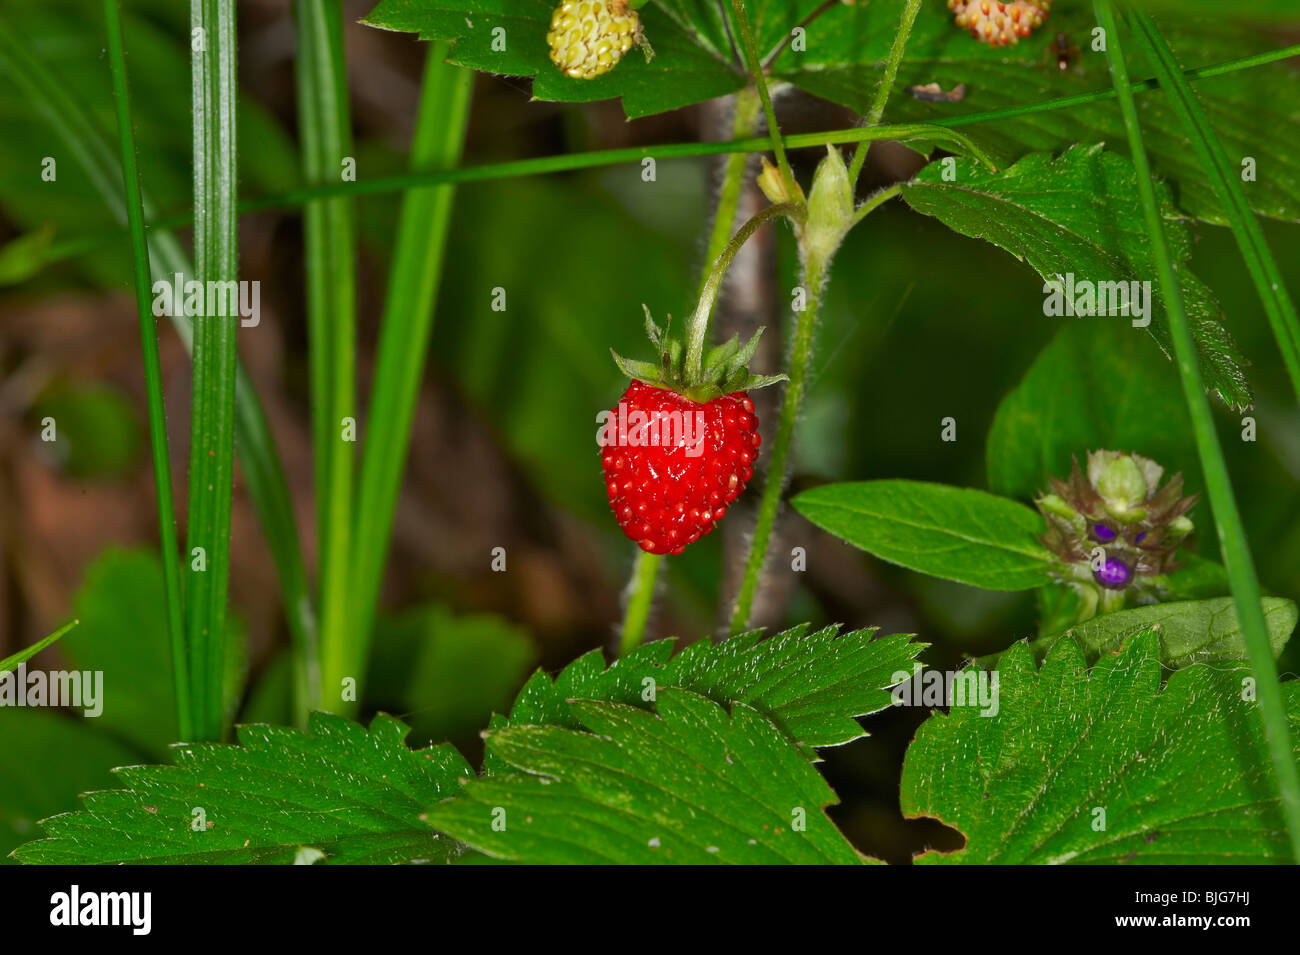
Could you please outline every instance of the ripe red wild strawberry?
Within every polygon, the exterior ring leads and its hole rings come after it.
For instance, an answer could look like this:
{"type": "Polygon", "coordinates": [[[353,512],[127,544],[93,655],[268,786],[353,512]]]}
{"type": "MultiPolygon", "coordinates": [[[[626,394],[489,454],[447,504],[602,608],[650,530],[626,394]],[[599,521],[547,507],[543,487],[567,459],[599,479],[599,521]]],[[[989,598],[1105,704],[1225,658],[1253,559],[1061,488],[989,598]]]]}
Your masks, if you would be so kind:
{"type": "Polygon", "coordinates": [[[645,420],[643,440],[616,442],[601,449],[609,502],[621,529],[645,550],[654,554],[680,554],[684,547],[711,531],[752,477],[761,442],[753,403],[745,392],[728,393],[701,404],[671,390],[633,381],[610,416],[612,422],[645,420]],[[674,422],[683,422],[674,435],[674,422]]]}
{"type": "Polygon", "coordinates": [[[597,416],[601,426],[598,436],[608,499],[619,526],[625,534],[650,554],[680,554],[686,546],[712,531],[753,476],[761,442],[753,404],[746,391],[784,380],[785,376],[751,376],[747,367],[757,348],[762,328],[742,347],[737,336],[703,354],[704,328],[692,340],[693,352],[655,325],[647,310],[645,331],[661,355],[658,363],[628,360],[614,353],[615,363],[633,380],[614,409],[597,416]]]}

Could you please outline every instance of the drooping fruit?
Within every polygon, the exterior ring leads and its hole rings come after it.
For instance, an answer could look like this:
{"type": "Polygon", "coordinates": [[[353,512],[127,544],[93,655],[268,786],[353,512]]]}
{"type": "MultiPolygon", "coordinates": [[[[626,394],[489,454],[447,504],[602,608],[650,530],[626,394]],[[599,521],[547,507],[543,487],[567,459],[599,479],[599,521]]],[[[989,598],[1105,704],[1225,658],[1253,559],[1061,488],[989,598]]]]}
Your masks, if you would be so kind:
{"type": "Polygon", "coordinates": [[[654,554],[680,554],[686,546],[713,530],[752,477],[761,442],[753,403],[745,392],[726,394],[702,403],[673,391],[634,380],[606,420],[606,432],[601,453],[609,503],[623,532],[645,550],[654,554]]]}
{"type": "Polygon", "coordinates": [[[975,39],[996,47],[1016,44],[1045,22],[1053,0],[1013,0],[1007,3],[996,0],[948,0],[949,9],[955,13],[955,23],[960,27],[968,30],[975,39]]]}
{"type": "Polygon", "coordinates": [[[582,79],[593,79],[612,70],[633,45],[641,42],[642,33],[638,14],[628,8],[627,0],[562,0],[553,13],[547,38],[551,60],[567,76],[582,79]]]}
{"type": "Polygon", "coordinates": [[[757,350],[762,327],[743,346],[737,337],[705,351],[702,332],[692,339],[694,350],[655,324],[647,309],[645,317],[646,334],[659,353],[659,362],[628,360],[612,352],[616,365],[632,380],[616,406],[596,416],[600,427],[597,435],[609,503],[623,533],[651,554],[680,554],[686,546],[713,530],[752,477],[761,442],[754,405],[746,392],[786,380],[786,375],[756,376],[747,367],[757,350]]]}

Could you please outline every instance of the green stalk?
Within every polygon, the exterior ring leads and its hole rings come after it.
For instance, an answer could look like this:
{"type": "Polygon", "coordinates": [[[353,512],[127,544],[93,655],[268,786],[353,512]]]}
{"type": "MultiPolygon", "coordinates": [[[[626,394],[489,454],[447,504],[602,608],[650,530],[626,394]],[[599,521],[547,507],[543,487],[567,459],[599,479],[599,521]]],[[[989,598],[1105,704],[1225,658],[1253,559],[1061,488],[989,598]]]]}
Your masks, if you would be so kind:
{"type": "Polygon", "coordinates": [[[1246,199],[1239,175],[1231,166],[1224,148],[1178,66],[1173,54],[1147,13],[1134,9],[1131,14],[1131,23],[1145,55],[1166,93],[1167,98],[1183,125],[1214,190],[1224,208],[1224,214],[1238,244],[1267,316],[1298,399],[1300,395],[1300,319],[1254,213],[1246,199]]]}
{"type": "MultiPolygon", "coordinates": [[[[708,285],[714,263],[728,245],[738,208],[748,162],[748,153],[730,153],[726,161],[702,271],[698,296],[702,298],[708,285]]],[[[658,580],[658,572],[663,563],[660,556],[638,551],[628,588],[628,593],[620,633],[620,655],[644,642],[658,580]]],[[[754,87],[747,87],[735,94],[732,127],[733,139],[751,136],[757,127],[760,110],[760,99],[754,87]]]]}
{"type": "MultiPolygon", "coordinates": [[[[125,203],[132,246],[135,288],[147,395],[149,428],[159,525],[161,563],[163,568],[165,611],[171,649],[179,740],[188,741],[194,738],[195,716],[192,706],[177,544],[177,534],[156,324],[153,316],[149,256],[144,229],[144,218],[118,0],[103,0],[110,65],[119,133],[125,203]]],[[[47,640],[57,639],[67,628],[47,640]]]]}
{"type": "MultiPolygon", "coordinates": [[[[295,707],[300,725],[305,726],[307,710],[320,695],[309,691],[308,682],[318,682],[315,646],[315,619],[292,506],[281,463],[263,409],[241,365],[236,366],[236,445],[246,487],[275,562],[296,662],[295,707]]],[[[0,19],[0,60],[23,95],[35,104],[60,141],[85,172],[114,217],[125,224],[127,216],[118,163],[96,123],[62,86],[59,79],[28,53],[0,19]]],[[[153,279],[171,282],[176,273],[192,278],[195,269],[174,234],[155,227],[148,239],[153,279]]],[[[187,352],[193,353],[193,320],[175,308],[169,317],[187,352]]],[[[145,216],[152,211],[146,194],[141,194],[145,216]]],[[[109,242],[120,242],[120,234],[109,235],[109,242]]]]}
{"type": "Polygon", "coordinates": [[[810,258],[805,261],[800,284],[807,292],[806,308],[799,314],[794,332],[789,371],[790,380],[786,383],[781,412],[773,442],[752,541],[730,626],[732,636],[746,631],[786,480],[787,464],[792,443],[794,428],[802,402],[813,352],[814,330],[825,284],[828,262],[810,258]]]}
{"type": "MultiPolygon", "coordinates": [[[[345,433],[349,419],[355,440],[356,420],[356,331],[355,224],[352,198],[339,197],[310,202],[305,210],[310,387],[314,438],[319,555],[318,592],[320,631],[322,705],[334,713],[354,714],[357,698],[343,699],[344,682],[351,679],[354,691],[360,682],[355,644],[360,638],[350,627],[351,560],[353,513],[354,444],[345,433]]],[[[348,112],[341,9],[330,0],[298,0],[295,6],[297,100],[304,176],[310,184],[342,180],[345,159],[353,157],[348,112]]]]}
{"type": "MultiPolygon", "coordinates": [[[[222,735],[224,658],[233,478],[237,316],[202,314],[194,317],[193,382],[189,499],[188,550],[191,557],[188,592],[189,652],[197,739],[216,740],[222,735]]],[[[191,0],[191,27],[203,41],[192,56],[193,183],[195,206],[195,276],[201,283],[237,281],[236,42],[234,0],[191,0]]]]}
{"type": "Polygon", "coordinates": [[[745,0],[731,0],[731,6],[741,41],[746,62],[762,104],[772,148],[777,160],[777,164],[789,195],[797,195],[797,185],[787,158],[779,127],[766,81],[766,76],[754,34],[749,21],[745,0]]]}
{"type": "MultiPolygon", "coordinates": [[[[702,294],[713,264],[728,242],[736,216],[748,161],[748,154],[743,152],[729,153],[725,165],[711,232],[700,280],[700,294],[702,294]]],[[[732,129],[733,139],[744,139],[752,136],[757,126],[760,107],[760,99],[754,87],[746,87],[735,95],[735,112],[732,129]]]]}
{"type": "MultiPolygon", "coordinates": [[[[293,208],[314,200],[344,196],[362,196],[388,194],[422,186],[485,182],[639,162],[646,157],[661,159],[692,158],[739,153],[757,153],[773,151],[773,138],[765,137],[715,142],[676,143],[556,155],[441,171],[410,173],[351,182],[309,185],[275,196],[245,199],[240,206],[241,213],[293,208]]],[[[991,157],[968,137],[933,122],[862,127],[780,136],[779,140],[787,150],[888,139],[925,139],[951,146],[955,152],[973,156],[992,169],[997,168],[991,157]]],[[[149,223],[150,230],[185,227],[192,219],[188,214],[180,213],[155,219],[149,223]]]]}
{"type": "MultiPolygon", "coordinates": [[[[881,122],[888,100],[893,88],[916,17],[921,5],[921,0],[906,0],[898,28],[869,112],[863,119],[866,126],[875,126],[881,122]]],[[[868,139],[857,146],[849,173],[849,182],[856,184],[866,159],[870,144],[868,139]]]]}
{"type": "Polygon", "coordinates": [[[662,556],[638,550],[629,586],[629,593],[620,638],[619,656],[623,656],[640,645],[643,641],[652,607],[657,581],[658,570],[663,562],[662,556]]]}
{"type": "Polygon", "coordinates": [[[1109,60],[1134,164],[1146,228],[1168,317],[1172,342],[1214,518],[1219,531],[1222,554],[1256,685],[1256,690],[1270,754],[1277,779],[1294,858],[1300,861],[1300,780],[1261,603],[1262,596],[1199,369],[1176,271],[1170,258],[1115,17],[1110,0],[1094,0],[1098,21],[1106,34],[1109,60]]]}
{"type": "MultiPolygon", "coordinates": [[[[362,458],[354,530],[353,566],[354,618],[351,672],[363,675],[403,471],[409,445],[412,421],[434,320],[436,295],[443,265],[455,193],[450,185],[410,190],[403,199],[379,338],[377,364],[367,416],[368,425],[362,458]]],[[[444,62],[451,48],[445,41],[429,45],[410,162],[414,170],[454,168],[462,155],[473,84],[473,72],[444,62]]]]}
{"type": "Polygon", "coordinates": [[[737,231],[714,263],[688,327],[688,344],[684,366],[687,379],[694,382],[699,378],[702,368],[704,350],[712,315],[728,268],[746,241],[766,222],[782,216],[798,219],[803,215],[805,206],[797,203],[781,203],[768,206],[750,219],[737,231]]]}

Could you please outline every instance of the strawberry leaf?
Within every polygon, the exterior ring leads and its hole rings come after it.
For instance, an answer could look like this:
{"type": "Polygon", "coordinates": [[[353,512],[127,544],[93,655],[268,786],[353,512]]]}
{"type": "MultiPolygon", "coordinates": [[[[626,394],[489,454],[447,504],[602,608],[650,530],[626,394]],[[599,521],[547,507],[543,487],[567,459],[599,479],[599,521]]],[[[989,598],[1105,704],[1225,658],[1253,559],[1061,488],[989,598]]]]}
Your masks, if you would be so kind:
{"type": "MultiPolygon", "coordinates": [[[[1149,628],[1131,637],[1116,654],[1105,654],[1089,672],[1074,640],[1061,640],[1038,670],[1025,643],[1015,645],[999,662],[998,712],[985,718],[974,706],[958,706],[923,723],[905,757],[900,804],[906,817],[931,816],[959,829],[967,840],[964,848],[952,853],[928,852],[917,858],[921,863],[1275,863],[1289,860],[1290,849],[1276,783],[1247,669],[1196,666],[1174,672],[1164,687],[1157,638],[1149,628]]],[[[1300,682],[1282,684],[1293,734],[1300,726],[1300,682]]]]}
{"type": "MultiPolygon", "coordinates": [[[[1074,275],[1080,282],[1145,283],[1149,291],[1156,271],[1143,227],[1129,213],[1138,203],[1136,176],[1129,161],[1096,145],[1075,146],[1057,158],[1042,153],[1028,156],[996,174],[970,160],[958,158],[928,165],[902,192],[904,199],[917,211],[933,216],[962,234],[992,242],[1032,266],[1046,282],[1074,275]]],[[[1167,188],[1159,191],[1170,249],[1182,279],[1184,302],[1207,388],[1233,409],[1244,409],[1252,404],[1252,395],[1242,369],[1247,362],[1219,320],[1222,310],[1212,291],[1185,267],[1191,253],[1192,237],[1173,206],[1167,188]]],[[[1115,323],[1149,322],[1144,328],[1169,357],[1173,351],[1158,294],[1148,294],[1145,317],[1057,317],[1051,320],[1115,323]]]]}
{"type": "Polygon", "coordinates": [[[715,644],[707,640],[690,643],[673,656],[674,641],[655,641],[635,649],[607,668],[599,650],[578,658],[553,679],[539,671],[524,685],[510,713],[510,724],[549,724],[577,729],[582,724],[567,702],[574,699],[595,699],[649,708],[662,688],[685,689],[725,705],[741,702],[767,717],[809,755],[814,747],[841,745],[867,735],[854,719],[885,709],[894,701],[888,689],[901,681],[900,673],[910,674],[915,657],[926,646],[900,634],[874,639],[874,629],[842,633],[838,627],[827,627],[808,635],[806,623],[768,638],[755,631],[715,644]]]}
{"type": "Polygon", "coordinates": [[[48,818],[42,823],[49,838],[21,846],[13,855],[25,863],[293,863],[302,849],[314,849],[332,863],[450,861],[464,848],[431,829],[421,815],[428,806],[457,792],[457,781],[472,775],[469,764],[448,744],[413,752],[403,743],[409,728],[391,717],[379,715],[368,729],[340,717],[319,713],[311,717],[310,733],[263,724],[238,727],[239,745],[208,743],[174,746],[175,766],[128,767],[115,770],[125,789],[84,794],[85,809],[48,818]]]}
{"type": "Polygon", "coordinates": [[[743,86],[747,78],[734,59],[717,11],[706,4],[682,0],[648,5],[637,12],[655,55],[649,63],[634,49],[611,72],[593,79],[577,79],[566,76],[550,61],[546,35],[557,0],[381,0],[362,22],[378,28],[418,33],[422,39],[455,40],[450,62],[501,75],[535,77],[531,93],[536,99],[572,102],[585,102],[620,97],[629,118],[661,112],[731,93],[743,86]]]}
{"type": "Polygon", "coordinates": [[[489,752],[514,771],[466,784],[461,797],[431,808],[428,819],[438,828],[494,857],[529,863],[763,863],[856,864],[863,860],[821,810],[838,801],[827,783],[778,728],[757,710],[737,702],[729,712],[706,697],[675,689],[660,693],[655,714],[627,704],[577,701],[567,704],[567,713],[582,729],[517,724],[486,733],[489,752]]]}

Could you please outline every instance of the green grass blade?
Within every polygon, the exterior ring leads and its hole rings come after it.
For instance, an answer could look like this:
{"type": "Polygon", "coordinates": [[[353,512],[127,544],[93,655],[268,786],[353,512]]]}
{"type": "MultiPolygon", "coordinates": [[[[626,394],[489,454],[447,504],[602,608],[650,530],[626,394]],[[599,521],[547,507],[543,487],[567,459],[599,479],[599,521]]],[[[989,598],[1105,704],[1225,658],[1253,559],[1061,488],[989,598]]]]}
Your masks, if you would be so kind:
{"type": "Polygon", "coordinates": [[[0,674],[4,674],[12,671],[40,652],[60,639],[79,624],[80,620],[73,620],[36,643],[0,661],[0,674]]]}
{"type": "Polygon", "coordinates": [[[175,683],[179,740],[192,740],[195,724],[188,675],[190,667],[187,652],[177,544],[177,535],[156,323],[151,308],[152,300],[149,255],[144,228],[144,215],[136,153],[118,0],[105,0],[104,7],[110,64],[119,133],[126,211],[131,235],[136,301],[140,327],[148,407],[148,418],[158,515],[166,616],[171,645],[173,678],[175,683]]]}
{"type": "Polygon", "coordinates": [[[1221,141],[1214,131],[1170,49],[1148,14],[1135,8],[1130,17],[1130,23],[1148,62],[1165,92],[1168,100],[1185,128],[1189,139],[1224,210],[1225,216],[1237,242],[1266,313],[1296,395],[1300,400],[1300,319],[1254,213],[1246,199],[1239,174],[1233,170],[1221,141]]]}
{"type": "MultiPolygon", "coordinates": [[[[343,700],[339,691],[345,679],[359,682],[362,675],[355,646],[361,638],[350,625],[354,455],[356,435],[356,231],[353,198],[344,196],[310,202],[305,209],[309,362],[315,459],[319,549],[318,602],[320,610],[321,706],[348,716],[355,712],[355,698],[343,700]]],[[[342,182],[346,162],[355,161],[349,124],[341,8],[328,0],[301,0],[295,5],[297,98],[304,178],[310,183],[342,182]]]]}
{"type": "MultiPolygon", "coordinates": [[[[436,295],[443,265],[454,197],[454,187],[444,185],[408,191],[403,199],[378,344],[377,364],[369,403],[355,519],[351,578],[354,596],[354,654],[349,664],[352,673],[363,673],[410,438],[412,422],[435,314],[436,295]]],[[[436,41],[429,46],[410,161],[413,169],[447,169],[456,167],[462,153],[473,84],[473,71],[445,63],[450,44],[436,41]]]]}
{"type": "MultiPolygon", "coordinates": [[[[280,459],[263,409],[241,365],[236,368],[236,444],[246,486],[276,565],[298,672],[296,708],[301,726],[306,726],[306,712],[320,696],[310,688],[318,685],[315,617],[291,501],[280,459]]],[[[118,165],[105,136],[83,107],[66,92],[59,79],[29,55],[4,21],[0,19],[0,63],[25,97],[33,103],[88,177],[113,215],[125,224],[128,218],[118,165]]],[[[154,225],[147,233],[153,278],[171,281],[176,272],[191,278],[195,269],[175,235],[154,225]]],[[[172,314],[172,324],[187,351],[193,352],[193,321],[189,315],[172,314]]],[[[146,192],[141,198],[146,216],[152,215],[146,192]]],[[[112,242],[120,241],[119,234],[107,237],[112,242]]]]}
{"type": "Polygon", "coordinates": [[[1288,724],[1261,604],[1262,595],[1204,388],[1183,304],[1181,290],[1168,250],[1111,0],[1094,0],[1099,22],[1105,32],[1113,77],[1136,171],[1144,218],[1158,272],[1161,294],[1166,306],[1175,356],[1203,470],[1213,515],[1219,530],[1222,552],[1247,649],[1273,766],[1277,776],[1294,856],[1300,861],[1300,778],[1292,752],[1288,724]]]}
{"type": "MultiPolygon", "coordinates": [[[[219,739],[222,731],[225,618],[227,609],[234,446],[234,416],[237,315],[194,315],[188,550],[191,562],[188,584],[189,646],[197,739],[219,739]]],[[[194,236],[195,278],[202,283],[237,281],[236,37],[234,0],[191,0],[191,26],[200,48],[192,56],[193,183],[196,214],[194,236]]]]}

